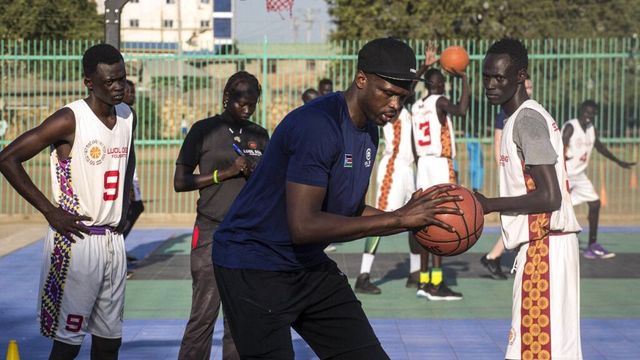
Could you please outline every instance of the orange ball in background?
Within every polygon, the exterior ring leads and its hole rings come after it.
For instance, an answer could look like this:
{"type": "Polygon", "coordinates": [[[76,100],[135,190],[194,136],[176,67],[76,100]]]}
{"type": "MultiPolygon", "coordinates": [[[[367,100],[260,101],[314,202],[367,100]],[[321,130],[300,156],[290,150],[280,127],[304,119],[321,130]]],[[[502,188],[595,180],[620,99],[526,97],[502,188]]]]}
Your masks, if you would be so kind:
{"type": "Polygon", "coordinates": [[[463,47],[457,46],[451,46],[442,51],[440,58],[440,63],[442,68],[449,73],[462,72],[465,70],[469,63],[469,55],[463,47]]]}

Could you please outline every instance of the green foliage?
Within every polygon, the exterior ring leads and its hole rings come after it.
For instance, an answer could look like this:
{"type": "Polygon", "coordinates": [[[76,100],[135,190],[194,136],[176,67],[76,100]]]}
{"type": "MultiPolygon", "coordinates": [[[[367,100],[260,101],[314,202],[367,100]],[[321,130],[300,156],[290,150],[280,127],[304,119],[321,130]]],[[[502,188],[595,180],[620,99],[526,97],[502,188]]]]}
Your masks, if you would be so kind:
{"type": "Polygon", "coordinates": [[[368,39],[377,37],[390,36],[407,39],[493,39],[507,36],[519,38],[598,37],[627,36],[640,32],[640,0],[540,0],[533,2],[529,0],[457,0],[435,1],[395,0],[326,0],[329,7],[329,13],[337,27],[331,35],[332,39],[368,39]]]}
{"type": "Polygon", "coordinates": [[[0,0],[0,39],[70,39],[79,38],[95,40],[103,38],[104,27],[101,16],[97,14],[95,1],[82,0],[0,0]]]}

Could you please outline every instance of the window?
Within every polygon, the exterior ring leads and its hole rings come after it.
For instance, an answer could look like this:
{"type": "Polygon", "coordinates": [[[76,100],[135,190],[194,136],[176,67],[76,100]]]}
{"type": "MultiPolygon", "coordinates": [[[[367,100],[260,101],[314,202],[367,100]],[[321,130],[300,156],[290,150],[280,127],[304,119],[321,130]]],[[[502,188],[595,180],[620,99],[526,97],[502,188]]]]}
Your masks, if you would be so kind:
{"type": "Polygon", "coordinates": [[[200,23],[200,27],[203,28],[209,28],[210,26],[210,21],[208,20],[201,20],[200,23]]]}
{"type": "Polygon", "coordinates": [[[231,12],[231,0],[214,0],[214,12],[231,12]]]}
{"type": "Polygon", "coordinates": [[[166,0],[166,4],[175,4],[175,0],[166,0]]]}
{"type": "Polygon", "coordinates": [[[132,28],[138,28],[139,26],[139,20],[137,19],[130,19],[129,22],[129,26],[132,28]]]}
{"type": "Polygon", "coordinates": [[[201,0],[201,3],[205,4],[209,4],[210,2],[210,0],[201,0]]]}
{"type": "Polygon", "coordinates": [[[223,39],[224,38],[231,38],[231,19],[227,18],[215,18],[214,21],[214,37],[217,38],[223,39]]]}
{"type": "Polygon", "coordinates": [[[164,20],[163,23],[163,27],[168,28],[173,28],[173,20],[164,20]]]}

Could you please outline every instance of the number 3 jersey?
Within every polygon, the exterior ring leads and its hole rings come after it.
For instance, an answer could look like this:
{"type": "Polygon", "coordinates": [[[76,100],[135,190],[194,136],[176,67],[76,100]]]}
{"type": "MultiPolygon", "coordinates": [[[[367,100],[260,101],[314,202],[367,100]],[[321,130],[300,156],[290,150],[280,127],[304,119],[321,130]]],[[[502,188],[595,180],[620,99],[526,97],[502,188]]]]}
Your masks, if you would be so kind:
{"type": "Polygon", "coordinates": [[[129,157],[132,136],[133,118],[132,112],[128,105],[121,103],[115,106],[117,118],[115,125],[111,130],[99,119],[84,100],[78,100],[65,106],[73,111],[75,118],[75,135],[69,158],[59,159],[55,148],[51,155],[52,182],[54,198],[61,208],[73,214],[89,216],[92,220],[83,222],[89,226],[117,226],[121,218],[123,205],[124,189],[124,178],[129,157]]]}

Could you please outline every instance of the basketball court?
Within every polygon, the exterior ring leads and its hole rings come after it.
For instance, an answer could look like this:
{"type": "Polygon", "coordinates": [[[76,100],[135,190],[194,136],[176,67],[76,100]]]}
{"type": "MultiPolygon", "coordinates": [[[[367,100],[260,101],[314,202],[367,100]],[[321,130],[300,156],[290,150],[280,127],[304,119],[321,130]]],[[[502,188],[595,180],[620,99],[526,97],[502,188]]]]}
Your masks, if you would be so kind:
{"type": "MultiPolygon", "coordinates": [[[[512,280],[498,281],[488,278],[478,259],[494,242],[499,229],[489,226],[479,241],[469,252],[453,258],[444,258],[445,277],[453,289],[464,293],[464,300],[451,302],[431,302],[416,298],[414,289],[406,289],[404,285],[408,269],[406,236],[401,234],[383,239],[373,266],[372,279],[382,290],[382,295],[358,295],[383,346],[392,359],[503,359],[509,325],[512,280]]],[[[189,270],[190,228],[134,229],[126,243],[129,254],[139,258],[133,277],[127,284],[123,345],[120,352],[120,359],[176,359],[189,310],[191,299],[191,284],[189,270]]],[[[618,255],[610,260],[581,260],[582,288],[582,339],[584,359],[635,359],[640,350],[636,340],[640,333],[640,254],[635,241],[640,234],[640,227],[603,227],[599,234],[603,245],[618,255]]],[[[17,339],[22,359],[40,359],[48,356],[51,341],[39,335],[37,320],[35,316],[42,245],[40,240],[0,258],[0,339],[3,353],[10,339],[17,339]]],[[[330,254],[354,284],[359,268],[364,241],[337,244],[337,251],[330,254]]],[[[302,339],[293,333],[296,359],[315,359],[314,354],[302,339]]],[[[222,325],[219,319],[214,336],[213,354],[217,360],[221,358],[222,325]]],[[[83,346],[79,359],[88,359],[90,346],[83,346]]],[[[513,254],[507,254],[503,260],[504,270],[511,264],[513,254]]],[[[584,233],[581,237],[581,247],[586,241],[584,233]]]]}

